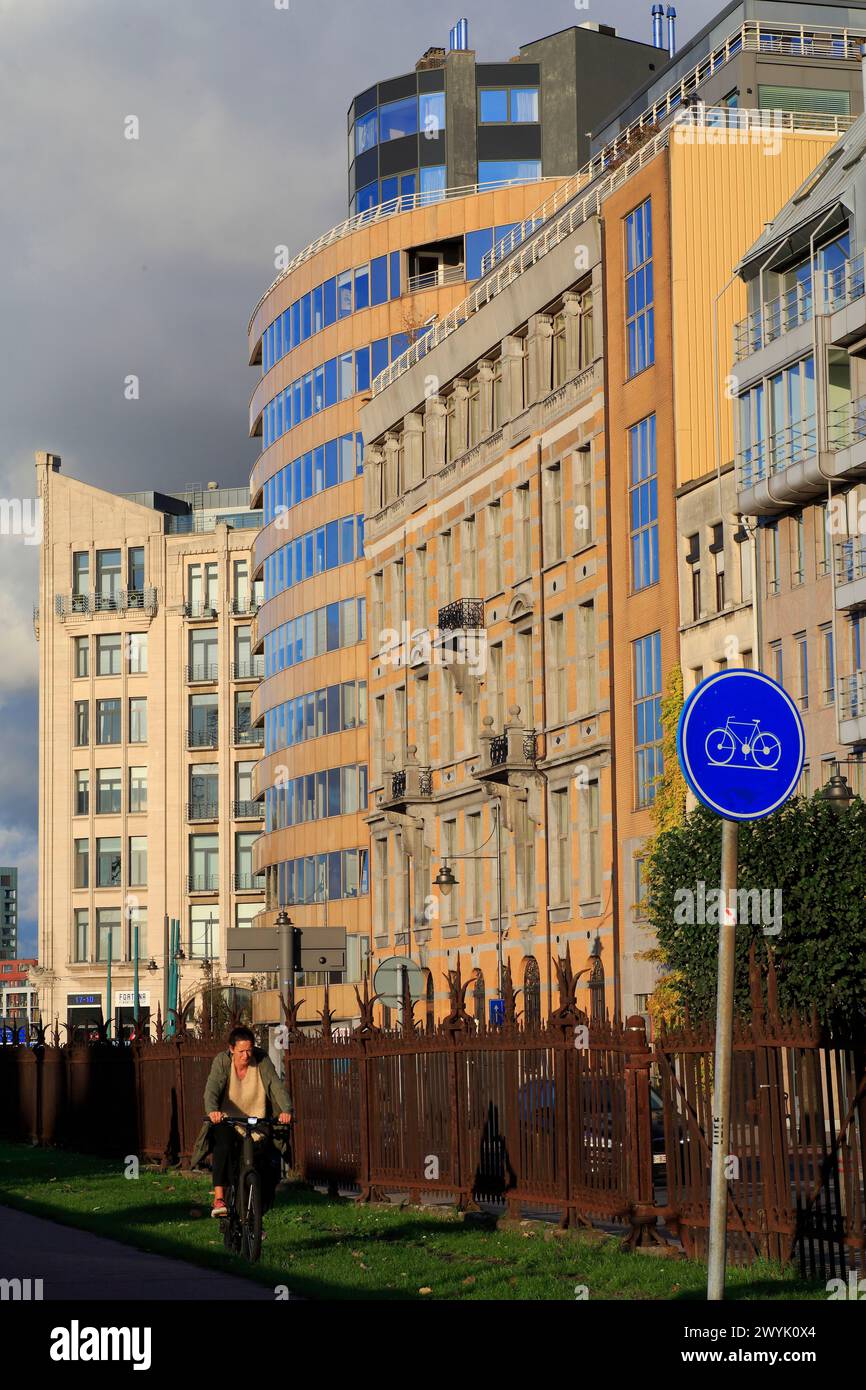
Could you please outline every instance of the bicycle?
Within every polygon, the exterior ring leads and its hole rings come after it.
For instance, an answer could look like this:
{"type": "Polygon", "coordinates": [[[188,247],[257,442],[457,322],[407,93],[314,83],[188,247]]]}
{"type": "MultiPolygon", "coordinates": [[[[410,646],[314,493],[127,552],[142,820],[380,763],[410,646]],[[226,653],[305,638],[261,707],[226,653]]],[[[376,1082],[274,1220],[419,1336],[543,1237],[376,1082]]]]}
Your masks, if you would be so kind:
{"type": "Polygon", "coordinates": [[[253,1264],[260,1259],[262,1239],[262,1221],[264,1209],[262,1187],[262,1176],[256,1164],[257,1153],[253,1133],[264,1132],[270,1136],[276,1130],[285,1130],[289,1127],[274,1120],[250,1116],[231,1116],[223,1114],[221,1123],[244,1127],[243,1143],[240,1163],[235,1163],[235,1170],[227,1190],[226,1203],[228,1214],[224,1221],[223,1241],[226,1249],[242,1256],[253,1264]]]}
{"type": "Polygon", "coordinates": [[[747,761],[734,764],[735,767],[752,767],[769,771],[776,767],[781,757],[782,750],[780,741],[775,734],[760,731],[760,719],[739,721],[729,717],[724,728],[716,728],[708,734],[705,743],[705,750],[710,763],[717,766],[728,766],[737,751],[747,761]],[[734,733],[735,728],[748,731],[744,736],[734,733]],[[752,763],[747,762],[751,756],[752,763]]]}

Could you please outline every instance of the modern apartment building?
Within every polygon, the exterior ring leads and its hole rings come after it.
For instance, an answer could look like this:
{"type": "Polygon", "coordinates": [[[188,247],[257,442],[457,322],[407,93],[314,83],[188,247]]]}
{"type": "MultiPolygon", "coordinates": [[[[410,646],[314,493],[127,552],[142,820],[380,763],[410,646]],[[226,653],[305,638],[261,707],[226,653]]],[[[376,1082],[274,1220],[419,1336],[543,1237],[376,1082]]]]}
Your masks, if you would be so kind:
{"type": "Polygon", "coordinates": [[[0,1035],[13,1036],[4,1032],[8,1029],[15,1032],[32,1023],[39,1023],[38,991],[30,975],[31,968],[37,965],[36,959],[11,959],[3,958],[0,962],[0,1035]]]}
{"type": "Polygon", "coordinates": [[[18,939],[18,867],[0,867],[0,961],[11,961],[17,957],[18,939]]]}
{"type": "Polygon", "coordinates": [[[438,197],[447,189],[500,186],[513,182],[569,175],[589,158],[590,129],[668,62],[668,53],[651,44],[624,39],[609,25],[588,22],[521,46],[517,55],[504,62],[481,62],[469,47],[466,23],[452,31],[450,50],[430,47],[411,72],[380,81],[354,97],[348,112],[348,185],[350,214],[403,197],[438,197]]]}
{"type": "Polygon", "coordinates": [[[866,118],[861,118],[826,155],[743,258],[739,268],[748,296],[748,314],[737,324],[733,367],[737,382],[737,506],[751,525],[757,578],[754,623],[763,670],[783,683],[798,699],[806,732],[807,766],[804,790],[814,789],[833,774],[837,760],[854,791],[866,792],[866,657],[863,650],[866,613],[866,500],[863,483],[866,454],[866,296],[862,252],[866,239],[866,118]]]}
{"type": "MultiPolygon", "coordinates": [[[[611,929],[615,1003],[624,1013],[643,1012],[654,983],[654,968],[642,958],[650,944],[640,920],[641,848],[654,829],[651,810],[661,763],[661,701],[670,670],[679,663],[688,598],[698,597],[697,624],[705,617],[703,585],[681,595],[681,574],[698,582],[680,543],[696,531],[712,567],[713,603],[720,603],[724,626],[729,609],[748,608],[749,578],[744,529],[730,516],[731,469],[716,462],[733,458],[732,423],[723,398],[727,365],[714,351],[714,323],[723,342],[745,305],[742,290],[724,294],[734,265],[760,228],[813,168],[851,118],[822,113],[752,111],[696,104],[684,112],[672,101],[672,117],[644,135],[633,153],[598,157],[557,193],[552,208],[495,249],[492,268],[463,305],[418,341],[374,383],[374,401],[364,416],[365,439],[381,448],[383,477],[401,466],[400,428],[386,421],[404,418],[411,433],[419,405],[407,383],[427,377],[437,391],[449,375],[435,366],[451,339],[450,353],[471,363],[499,355],[494,336],[480,332],[488,307],[519,300],[529,364],[532,316],[557,308],[552,286],[543,302],[528,293],[530,270],[567,239],[573,255],[592,243],[595,218],[602,252],[592,311],[603,322],[605,439],[603,448],[611,570],[607,595],[613,791],[610,809],[615,860],[605,866],[611,880],[611,929]],[[690,499],[705,479],[712,478],[712,515],[705,514],[710,487],[695,504],[690,499]]],[[[387,516],[367,523],[371,605],[376,602],[380,559],[390,559],[387,516]]],[[[844,73],[853,106],[859,99],[858,64],[850,51],[817,61],[844,73]]],[[[396,519],[411,518],[412,534],[423,532],[427,517],[415,504],[417,486],[405,501],[392,504],[396,519]]],[[[466,840],[430,843],[430,850],[454,859],[476,843],[474,829],[466,840]]],[[[402,681],[388,672],[384,680],[394,688],[397,736],[404,727],[402,681]]],[[[739,618],[736,660],[750,660],[750,625],[739,618]]],[[[421,779],[427,797],[436,797],[436,760],[421,779]]],[[[491,446],[483,434],[468,455],[468,467],[491,446]]],[[[540,665],[550,683],[542,632],[536,628],[540,665]]],[[[394,784],[402,795],[410,779],[398,765],[394,784]]],[[[470,512],[478,502],[469,489],[459,499],[470,512]]],[[[431,508],[441,529],[446,511],[438,503],[431,508]]],[[[371,651],[371,697],[376,677],[376,651],[371,651]]],[[[374,879],[374,923],[387,921],[376,902],[374,879]]],[[[543,837],[549,853],[554,830],[547,826],[543,837]]],[[[538,718],[520,726],[538,733],[538,718]]],[[[558,290],[575,290],[567,277],[558,290]]],[[[562,602],[571,598],[568,578],[562,602]]]]}
{"type": "Polygon", "coordinates": [[[181,922],[180,1004],[198,1013],[204,991],[225,981],[225,928],[248,925],[263,906],[263,890],[253,863],[253,845],[261,829],[262,808],[253,791],[253,770],[263,737],[251,718],[252,697],[261,677],[261,660],[253,654],[252,625],[262,592],[253,579],[251,545],[262,516],[250,510],[246,488],[220,488],[216,483],[171,494],[149,492],[120,497],[63,474],[56,455],[37,454],[35,471],[44,524],[37,631],[40,663],[39,872],[39,983],[42,1018],[74,1029],[111,1017],[117,1029],[133,1021],[134,929],[137,925],[141,1016],[165,1014],[166,916],[181,922]]]}
{"type": "Polygon", "coordinates": [[[411,955],[426,972],[426,1017],[439,1018],[447,1008],[446,976],[461,957],[464,979],[476,971],[469,1002],[479,1020],[493,1013],[507,967],[529,1018],[550,1008],[556,958],[570,948],[591,1013],[613,1006],[612,810],[609,643],[609,569],[603,391],[604,321],[601,298],[601,228],[595,217],[582,230],[580,256],[566,237],[487,303],[467,312],[467,323],[406,368],[361,411],[365,440],[365,491],[371,739],[371,834],[374,958],[411,955]]]}

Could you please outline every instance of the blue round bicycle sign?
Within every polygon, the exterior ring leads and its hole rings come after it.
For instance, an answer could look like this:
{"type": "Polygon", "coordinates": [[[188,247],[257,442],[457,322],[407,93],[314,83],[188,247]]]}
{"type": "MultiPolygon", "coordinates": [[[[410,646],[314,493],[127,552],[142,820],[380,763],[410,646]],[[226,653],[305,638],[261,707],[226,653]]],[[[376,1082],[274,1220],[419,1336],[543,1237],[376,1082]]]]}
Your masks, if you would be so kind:
{"type": "Polygon", "coordinates": [[[765,817],[782,805],[794,792],[801,776],[805,751],[805,738],[799,711],[786,690],[761,672],[729,668],[703,680],[688,697],[680,716],[677,737],[678,756],[686,781],[700,801],[727,819],[750,820],[765,817]]]}

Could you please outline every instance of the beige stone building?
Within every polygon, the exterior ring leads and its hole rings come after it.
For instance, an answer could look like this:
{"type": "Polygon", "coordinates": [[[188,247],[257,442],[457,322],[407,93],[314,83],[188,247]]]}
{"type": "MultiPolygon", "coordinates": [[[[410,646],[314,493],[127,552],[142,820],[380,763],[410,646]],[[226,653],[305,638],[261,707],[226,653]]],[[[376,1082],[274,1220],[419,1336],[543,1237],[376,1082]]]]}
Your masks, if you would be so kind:
{"type": "Polygon", "coordinates": [[[197,1013],[209,988],[225,987],[225,928],[249,926],[264,898],[252,857],[263,811],[252,790],[252,774],[262,737],[251,721],[251,698],[260,677],[260,658],[253,656],[251,626],[261,596],[251,577],[251,544],[261,516],[250,510],[247,488],[206,487],[170,494],[116,495],[62,474],[58,456],[38,453],[36,467],[43,526],[37,630],[40,666],[39,793],[39,990],[43,1020],[87,1026],[110,1014],[116,1027],[132,1022],[134,926],[138,924],[141,1012],[155,1019],[158,1003],[165,1015],[165,918],[181,923],[180,1003],[197,1013]],[[111,955],[111,1000],[107,998],[109,950],[111,955]]]}

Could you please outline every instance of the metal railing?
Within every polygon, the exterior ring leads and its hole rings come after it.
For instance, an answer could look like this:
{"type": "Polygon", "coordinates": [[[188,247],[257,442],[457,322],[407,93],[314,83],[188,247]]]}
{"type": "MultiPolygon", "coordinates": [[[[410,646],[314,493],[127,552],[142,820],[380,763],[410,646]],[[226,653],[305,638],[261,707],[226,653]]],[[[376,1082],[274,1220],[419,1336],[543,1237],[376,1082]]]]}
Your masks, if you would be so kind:
{"type": "Polygon", "coordinates": [[[484,627],[485,622],[484,601],[477,598],[466,598],[453,601],[438,610],[438,627],[444,631],[457,631],[484,627]]]}
{"type": "Polygon", "coordinates": [[[811,281],[796,285],[779,297],[760,306],[735,325],[734,332],[735,361],[742,360],[804,323],[812,320],[814,309],[811,281]]]}
{"type": "Polygon", "coordinates": [[[190,514],[166,516],[166,533],[174,534],[212,533],[218,524],[224,524],[233,529],[261,529],[263,517],[262,511],[241,511],[211,514],[195,512],[190,514]]]}
{"type": "Polygon", "coordinates": [[[831,313],[848,305],[863,297],[866,292],[866,277],[864,277],[864,253],[852,259],[848,259],[841,265],[823,273],[823,300],[826,312],[831,313]]]}
{"type": "Polygon", "coordinates": [[[196,875],[188,875],[186,881],[188,892],[217,892],[219,888],[219,876],[217,872],[216,874],[196,875]]]}
{"type": "Polygon", "coordinates": [[[828,411],[828,446],[834,452],[847,448],[866,439],[866,396],[862,396],[828,411]]]}
{"type": "Polygon", "coordinates": [[[848,537],[836,542],[835,549],[836,577],[837,584],[851,583],[866,577],[866,537],[848,537]]]}
{"type": "Polygon", "coordinates": [[[232,679],[241,680],[260,679],[264,674],[264,664],[263,657],[255,657],[246,661],[232,663],[231,670],[232,679]]]}
{"type": "Polygon", "coordinates": [[[90,615],[103,612],[124,612],[132,610],[152,613],[156,611],[158,603],[158,596],[156,588],[148,588],[143,590],[121,590],[108,594],[92,592],[55,595],[55,612],[57,616],[63,617],[73,614],[85,614],[90,615]]]}
{"type": "Polygon", "coordinates": [[[251,597],[246,599],[238,599],[236,598],[231,601],[231,611],[234,616],[255,616],[258,612],[262,602],[258,599],[251,597]]]}
{"type": "Polygon", "coordinates": [[[255,727],[249,726],[239,727],[234,725],[233,732],[233,743],[236,745],[262,745],[264,740],[264,732],[263,727],[259,726],[255,727]]]}
{"type": "Polygon", "coordinates": [[[210,821],[218,819],[218,800],[210,801],[198,800],[187,804],[187,821],[210,821]]]}
{"type": "Polygon", "coordinates": [[[243,873],[237,873],[233,875],[233,886],[235,891],[247,892],[264,890],[264,875],[260,875],[243,873]]]}
{"type": "Polygon", "coordinates": [[[866,715],[866,671],[861,670],[852,674],[838,677],[838,691],[840,714],[843,719],[861,718],[866,715]]]}
{"type": "Polygon", "coordinates": [[[184,616],[188,618],[197,619],[216,619],[218,616],[218,610],[216,606],[208,601],[200,600],[185,602],[183,608],[184,616]]]}
{"type": "Polygon", "coordinates": [[[185,678],[187,683],[215,683],[218,679],[218,665],[214,663],[188,665],[185,669],[185,678]]]}
{"type": "Polygon", "coordinates": [[[407,292],[412,293],[432,288],[442,287],[463,282],[465,278],[465,268],[463,264],[452,266],[441,266],[436,270],[408,277],[407,284],[407,292]]]}
{"type": "MultiPolygon", "coordinates": [[[[541,209],[536,217],[517,227],[511,236],[517,249],[508,248],[495,261],[503,260],[498,270],[492,268],[463,301],[437,322],[374,379],[371,392],[374,396],[383,391],[513,283],[518,278],[584,224],[590,216],[598,215],[605,200],[668,145],[677,123],[671,121],[651,137],[630,158],[622,157],[602,165],[590,188],[581,199],[577,195],[587,182],[578,175],[569,182],[567,197],[563,186],[541,209]],[[556,217],[556,205],[566,203],[564,210],[556,217]],[[532,226],[531,235],[520,230],[532,226]]],[[[723,125],[743,141],[762,131],[826,130],[837,134],[851,125],[853,118],[804,113],[703,107],[681,124],[681,138],[696,140],[704,129],[718,130],[723,125]]],[[[493,251],[498,253],[505,243],[500,243],[493,251]]]]}
{"type": "Polygon", "coordinates": [[[264,820],[264,802],[248,800],[232,801],[232,818],[237,819],[249,819],[264,820]]]}
{"type": "Polygon", "coordinates": [[[187,749],[204,748],[216,748],[218,744],[218,727],[215,720],[214,725],[203,728],[193,728],[187,730],[187,749]]]}
{"type": "Polygon", "coordinates": [[[745,491],[762,481],[770,474],[778,473],[806,458],[814,457],[817,450],[816,417],[812,415],[804,420],[774,432],[769,438],[740,453],[737,458],[738,491],[745,491]]]}

